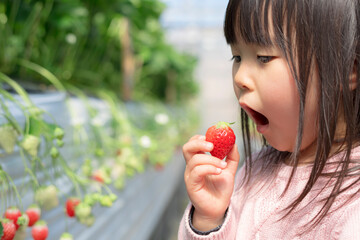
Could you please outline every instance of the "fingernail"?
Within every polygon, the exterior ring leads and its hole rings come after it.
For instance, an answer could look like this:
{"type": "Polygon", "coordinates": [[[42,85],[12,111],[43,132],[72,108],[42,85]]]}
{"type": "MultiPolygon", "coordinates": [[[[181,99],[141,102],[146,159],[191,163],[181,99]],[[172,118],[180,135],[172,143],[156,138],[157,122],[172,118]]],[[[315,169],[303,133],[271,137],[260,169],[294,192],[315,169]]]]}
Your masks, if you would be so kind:
{"type": "Polygon", "coordinates": [[[227,162],[223,161],[222,160],[221,165],[222,167],[226,167],[227,166],[227,162]]]}
{"type": "Polygon", "coordinates": [[[222,171],[222,169],[218,168],[216,170],[217,173],[221,173],[222,171]]]}
{"type": "Polygon", "coordinates": [[[207,138],[204,136],[200,136],[199,139],[201,140],[205,140],[207,138]]]}
{"type": "Polygon", "coordinates": [[[213,144],[209,142],[207,142],[206,145],[206,147],[210,149],[211,148],[213,147],[213,144]]]}

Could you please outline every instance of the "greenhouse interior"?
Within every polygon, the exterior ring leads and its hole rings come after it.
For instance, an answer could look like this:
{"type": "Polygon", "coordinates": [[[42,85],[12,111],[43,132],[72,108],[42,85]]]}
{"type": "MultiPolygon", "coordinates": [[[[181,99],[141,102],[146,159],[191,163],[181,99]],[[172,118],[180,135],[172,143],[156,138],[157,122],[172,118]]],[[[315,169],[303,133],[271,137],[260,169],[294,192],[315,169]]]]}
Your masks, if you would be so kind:
{"type": "Polygon", "coordinates": [[[231,75],[231,51],[224,38],[223,24],[227,1],[211,0],[115,0],[111,1],[95,0],[1,0],[0,5],[0,113],[0,233],[2,237],[5,224],[16,218],[14,239],[35,239],[36,231],[42,231],[46,239],[73,239],[176,240],[181,218],[189,201],[184,184],[185,162],[182,153],[182,145],[194,134],[204,135],[208,127],[219,121],[236,122],[233,128],[240,128],[239,121],[238,103],[233,93],[231,75]]]}

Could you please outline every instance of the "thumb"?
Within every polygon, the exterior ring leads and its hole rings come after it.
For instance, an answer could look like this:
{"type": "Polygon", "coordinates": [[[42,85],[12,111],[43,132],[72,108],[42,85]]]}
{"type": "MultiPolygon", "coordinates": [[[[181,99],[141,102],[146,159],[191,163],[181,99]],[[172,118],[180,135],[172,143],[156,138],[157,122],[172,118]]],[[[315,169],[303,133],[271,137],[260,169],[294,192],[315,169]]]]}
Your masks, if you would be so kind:
{"type": "Polygon", "coordinates": [[[237,145],[235,143],[232,149],[227,156],[226,160],[227,164],[227,168],[235,175],[240,159],[240,155],[238,151],[237,145]]]}

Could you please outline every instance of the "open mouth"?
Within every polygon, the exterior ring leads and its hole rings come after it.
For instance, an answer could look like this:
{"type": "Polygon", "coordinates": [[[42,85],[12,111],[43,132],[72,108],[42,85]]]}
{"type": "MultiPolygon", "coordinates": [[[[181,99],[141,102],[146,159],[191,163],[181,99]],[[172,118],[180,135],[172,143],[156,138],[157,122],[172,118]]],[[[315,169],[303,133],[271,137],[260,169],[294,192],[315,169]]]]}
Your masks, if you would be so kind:
{"type": "Polygon", "coordinates": [[[242,107],[247,113],[255,123],[257,125],[265,125],[269,124],[269,120],[262,114],[246,106],[242,106],[242,107]]]}

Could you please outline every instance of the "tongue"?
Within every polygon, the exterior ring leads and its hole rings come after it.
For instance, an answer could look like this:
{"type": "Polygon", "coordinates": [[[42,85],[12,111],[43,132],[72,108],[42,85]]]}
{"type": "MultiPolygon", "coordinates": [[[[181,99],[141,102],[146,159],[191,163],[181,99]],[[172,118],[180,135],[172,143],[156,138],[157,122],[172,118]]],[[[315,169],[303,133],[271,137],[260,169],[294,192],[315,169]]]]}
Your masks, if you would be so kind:
{"type": "Polygon", "coordinates": [[[253,116],[255,119],[256,124],[261,125],[267,125],[269,122],[267,118],[265,116],[258,112],[254,111],[253,114],[253,116]]]}

